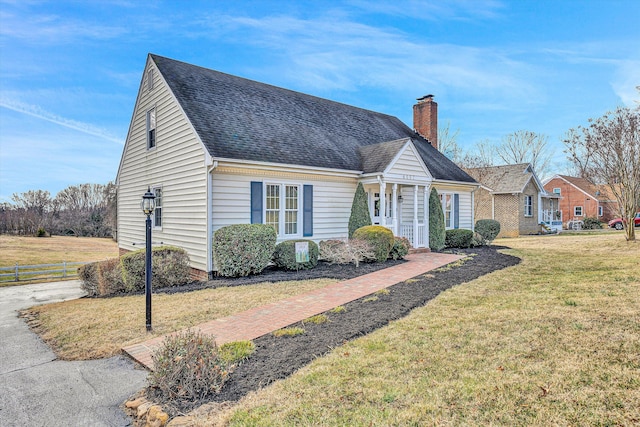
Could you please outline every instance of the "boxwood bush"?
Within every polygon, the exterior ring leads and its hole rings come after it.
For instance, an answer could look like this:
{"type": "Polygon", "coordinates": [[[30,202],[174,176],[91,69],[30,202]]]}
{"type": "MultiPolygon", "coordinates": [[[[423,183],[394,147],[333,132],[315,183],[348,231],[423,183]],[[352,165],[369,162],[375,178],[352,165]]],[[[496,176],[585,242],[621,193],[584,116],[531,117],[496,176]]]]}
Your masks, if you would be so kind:
{"type": "Polygon", "coordinates": [[[394,243],[392,247],[390,252],[389,257],[395,260],[402,259],[408,254],[411,245],[408,239],[403,237],[399,237],[395,236],[394,239],[394,243]]]}
{"type": "MultiPolygon", "coordinates": [[[[152,287],[157,288],[175,286],[188,283],[190,282],[190,270],[188,254],[184,249],[171,246],[163,246],[152,249],[152,287]]],[[[120,259],[124,282],[124,287],[127,292],[133,292],[145,289],[145,249],[124,254],[120,259]]]]}
{"type": "Polygon", "coordinates": [[[301,239],[302,240],[294,240],[284,241],[276,245],[273,257],[273,262],[277,267],[289,270],[294,270],[311,269],[317,265],[319,252],[318,245],[313,241],[301,239]],[[296,261],[295,244],[298,242],[306,242],[309,246],[309,261],[300,263],[296,261]]]}
{"type": "Polygon", "coordinates": [[[218,229],[213,235],[213,254],[215,266],[219,275],[231,277],[246,276],[252,274],[259,274],[270,262],[275,249],[277,236],[274,228],[270,225],[258,224],[235,224],[218,229]]]}
{"type": "Polygon", "coordinates": [[[125,287],[120,260],[119,258],[113,258],[98,262],[97,271],[97,279],[98,277],[97,290],[99,296],[107,296],[125,291],[125,287]]]}
{"type": "Polygon", "coordinates": [[[81,282],[81,288],[87,292],[88,296],[93,297],[98,296],[98,262],[93,262],[80,266],[78,269],[78,275],[81,282]]]}
{"type": "Polygon", "coordinates": [[[445,246],[449,248],[468,248],[472,246],[474,234],[473,230],[463,229],[452,229],[446,230],[445,237],[445,246]]]}
{"type": "Polygon", "coordinates": [[[356,230],[353,235],[354,239],[367,241],[371,244],[374,250],[374,259],[371,261],[383,262],[387,260],[394,243],[394,237],[392,232],[387,227],[376,225],[362,227],[356,230]]]}
{"type": "Polygon", "coordinates": [[[475,227],[475,231],[484,239],[484,243],[489,244],[494,240],[499,233],[501,227],[499,222],[495,220],[489,219],[481,219],[476,222],[475,227]]]}

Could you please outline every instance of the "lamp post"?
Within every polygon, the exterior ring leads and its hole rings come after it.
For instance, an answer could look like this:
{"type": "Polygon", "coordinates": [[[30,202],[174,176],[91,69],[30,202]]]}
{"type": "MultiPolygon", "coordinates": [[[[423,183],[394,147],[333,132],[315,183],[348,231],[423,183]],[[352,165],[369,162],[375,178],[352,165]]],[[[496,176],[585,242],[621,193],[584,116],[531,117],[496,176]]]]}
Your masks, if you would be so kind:
{"type": "Polygon", "coordinates": [[[146,308],[146,331],[152,331],[151,311],[151,285],[152,281],[151,242],[151,215],[155,208],[155,196],[148,187],[147,192],[142,196],[141,207],[142,210],[146,216],[146,239],[145,262],[145,286],[146,308]]]}

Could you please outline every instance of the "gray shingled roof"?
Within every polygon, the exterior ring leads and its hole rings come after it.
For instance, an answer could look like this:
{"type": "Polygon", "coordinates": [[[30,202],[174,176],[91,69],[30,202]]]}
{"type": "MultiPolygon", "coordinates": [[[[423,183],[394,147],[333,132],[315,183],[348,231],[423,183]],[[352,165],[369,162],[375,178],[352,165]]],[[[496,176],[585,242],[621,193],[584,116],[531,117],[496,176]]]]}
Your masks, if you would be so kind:
{"type": "Polygon", "coordinates": [[[362,169],[363,173],[368,173],[383,172],[402,148],[411,139],[407,138],[359,147],[361,158],[362,169]]]}
{"type": "Polygon", "coordinates": [[[520,164],[497,166],[482,168],[476,168],[468,169],[468,173],[484,186],[490,189],[494,193],[498,194],[503,193],[519,193],[523,191],[527,183],[533,178],[533,173],[529,163],[524,164],[520,164]]]}
{"type": "Polygon", "coordinates": [[[435,179],[469,182],[475,181],[425,140],[395,117],[261,83],[151,54],[152,59],[185,112],[212,157],[238,159],[360,171],[364,169],[359,147],[407,138],[411,138],[429,170],[435,179]]]}

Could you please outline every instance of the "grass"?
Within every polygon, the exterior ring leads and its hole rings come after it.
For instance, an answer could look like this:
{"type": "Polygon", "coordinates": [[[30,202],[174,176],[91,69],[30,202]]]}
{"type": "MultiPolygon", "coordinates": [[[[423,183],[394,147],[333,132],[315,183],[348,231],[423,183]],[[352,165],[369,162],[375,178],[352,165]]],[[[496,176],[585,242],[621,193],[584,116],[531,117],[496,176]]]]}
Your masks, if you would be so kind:
{"type": "Polygon", "coordinates": [[[64,360],[82,360],[108,357],[119,354],[121,347],[143,341],[153,337],[188,328],[201,323],[243,311],[258,306],[323,287],[337,281],[333,279],[316,279],[316,280],[264,283],[246,286],[217,288],[172,295],[162,294],[153,295],[153,334],[147,334],[145,327],[145,295],[128,296],[105,299],[82,299],[34,307],[26,311],[28,317],[41,336],[54,350],[57,356],[64,360]]]}
{"type": "Polygon", "coordinates": [[[414,310],[410,315],[364,337],[350,342],[313,362],[290,377],[249,395],[230,409],[197,417],[194,425],[270,425],[287,426],[310,425],[499,425],[522,426],[573,425],[639,425],[640,418],[640,244],[625,242],[622,236],[613,234],[529,237],[494,242],[512,247],[507,252],[524,259],[518,266],[495,272],[445,292],[422,308],[414,310]]]}
{"type": "MultiPolygon", "coordinates": [[[[70,237],[66,236],[38,237],[13,236],[8,235],[0,235],[0,267],[12,267],[17,263],[23,265],[56,264],[64,262],[85,262],[101,260],[118,256],[118,250],[117,243],[111,239],[104,238],[70,237]]],[[[0,286],[23,284],[22,278],[20,283],[3,281],[0,286]]],[[[33,283],[38,281],[38,277],[31,276],[24,282],[33,283]]]]}
{"type": "Polygon", "coordinates": [[[298,327],[287,327],[275,331],[271,334],[276,337],[281,337],[294,336],[301,335],[305,333],[305,329],[298,327]]]}
{"type": "Polygon", "coordinates": [[[328,317],[326,315],[322,314],[317,314],[319,315],[312,316],[304,320],[303,323],[320,324],[326,323],[328,321],[328,317]]]}

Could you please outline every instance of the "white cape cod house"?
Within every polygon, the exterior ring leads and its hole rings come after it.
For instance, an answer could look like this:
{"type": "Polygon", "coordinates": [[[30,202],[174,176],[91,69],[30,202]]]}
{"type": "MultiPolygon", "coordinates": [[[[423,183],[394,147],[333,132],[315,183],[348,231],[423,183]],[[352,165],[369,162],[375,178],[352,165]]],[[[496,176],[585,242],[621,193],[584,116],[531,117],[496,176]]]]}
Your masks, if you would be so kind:
{"type": "Polygon", "coordinates": [[[428,247],[428,198],[432,187],[437,189],[442,201],[447,228],[473,228],[473,194],[479,184],[437,150],[437,105],[430,95],[420,99],[414,107],[414,131],[395,117],[284,89],[151,54],[146,63],[116,180],[118,188],[118,242],[121,253],[139,248],[135,243],[144,241],[144,217],[140,209],[141,198],[149,186],[155,194],[157,207],[153,217],[153,241],[181,247],[188,251],[195,274],[204,279],[217,269],[212,260],[212,235],[218,228],[237,223],[265,223],[275,226],[279,241],[304,238],[316,241],[346,238],[352,201],[358,183],[362,183],[368,195],[373,222],[388,227],[397,235],[407,237],[414,247],[428,247]]]}

